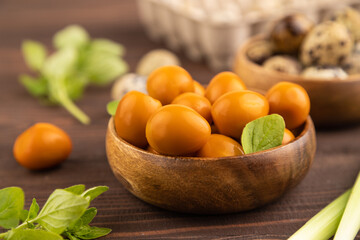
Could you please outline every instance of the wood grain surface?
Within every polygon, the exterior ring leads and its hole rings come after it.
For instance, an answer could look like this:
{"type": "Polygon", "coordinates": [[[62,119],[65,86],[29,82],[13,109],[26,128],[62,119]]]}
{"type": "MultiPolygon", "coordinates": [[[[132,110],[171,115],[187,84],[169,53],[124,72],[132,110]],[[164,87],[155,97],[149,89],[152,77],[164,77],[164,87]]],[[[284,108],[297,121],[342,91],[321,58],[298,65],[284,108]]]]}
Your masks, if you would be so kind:
{"type": "MultiPolygon", "coordinates": [[[[302,182],[276,202],[261,208],[243,213],[214,216],[201,216],[171,212],[146,204],[129,193],[114,177],[106,160],[105,145],[105,134],[109,117],[105,110],[105,105],[110,99],[110,87],[87,89],[85,97],[76,103],[92,118],[91,126],[83,126],[74,119],[62,108],[44,106],[28,95],[18,82],[18,74],[28,72],[21,56],[20,47],[22,39],[33,39],[41,41],[51,48],[51,37],[59,29],[69,24],[76,23],[85,26],[93,37],[106,37],[124,44],[127,50],[126,58],[132,71],[143,54],[152,49],[165,46],[160,43],[156,44],[148,40],[139,22],[135,1],[131,0],[0,0],[0,188],[11,186],[20,186],[25,190],[27,207],[34,196],[42,206],[47,198],[54,189],[82,183],[89,187],[97,185],[108,185],[111,189],[92,203],[98,210],[98,215],[94,221],[94,225],[112,228],[113,232],[103,239],[273,239],[286,239],[316,213],[352,185],[360,168],[360,126],[355,126],[334,130],[322,130],[317,133],[318,148],[313,165],[308,174],[302,182]],[[26,128],[39,121],[51,122],[66,130],[73,140],[74,149],[69,159],[59,167],[46,171],[31,172],[18,165],[12,156],[12,146],[16,136],[26,128]]],[[[207,83],[214,74],[210,72],[204,63],[193,63],[186,59],[183,54],[179,53],[184,67],[200,82],[207,83]]]]}

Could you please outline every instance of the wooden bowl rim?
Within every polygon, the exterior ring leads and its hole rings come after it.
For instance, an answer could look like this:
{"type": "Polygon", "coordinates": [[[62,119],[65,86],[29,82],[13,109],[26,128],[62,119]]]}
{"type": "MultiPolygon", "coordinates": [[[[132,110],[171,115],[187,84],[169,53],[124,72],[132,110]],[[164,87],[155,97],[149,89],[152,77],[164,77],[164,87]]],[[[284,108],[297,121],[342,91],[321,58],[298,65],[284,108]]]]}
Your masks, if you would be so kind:
{"type": "Polygon", "coordinates": [[[246,53],[250,45],[257,41],[264,40],[266,39],[266,35],[260,34],[250,38],[240,47],[236,56],[234,70],[238,61],[244,61],[247,65],[253,69],[258,72],[264,71],[268,74],[275,78],[280,76],[288,78],[287,81],[300,82],[324,83],[330,84],[331,83],[351,83],[360,81],[360,74],[356,74],[348,75],[348,77],[344,79],[336,78],[321,79],[319,78],[305,78],[300,75],[291,74],[287,73],[280,72],[270,69],[265,69],[260,65],[255,63],[248,58],[246,53]]]}
{"type": "Polygon", "coordinates": [[[262,155],[282,149],[290,146],[296,144],[305,136],[305,134],[309,132],[311,127],[313,124],[312,120],[309,115],[306,120],[303,124],[303,129],[298,136],[296,136],[294,140],[287,144],[278,146],[273,148],[253,153],[236,156],[211,158],[197,157],[172,156],[163,155],[152,153],[141,148],[139,148],[129,143],[118,136],[115,130],[114,122],[113,117],[110,118],[108,124],[108,129],[110,133],[113,137],[126,146],[134,151],[139,152],[142,154],[148,155],[154,157],[159,157],[164,158],[170,160],[195,161],[210,161],[210,162],[226,160],[242,159],[246,159],[251,158],[258,155],[262,155]]]}

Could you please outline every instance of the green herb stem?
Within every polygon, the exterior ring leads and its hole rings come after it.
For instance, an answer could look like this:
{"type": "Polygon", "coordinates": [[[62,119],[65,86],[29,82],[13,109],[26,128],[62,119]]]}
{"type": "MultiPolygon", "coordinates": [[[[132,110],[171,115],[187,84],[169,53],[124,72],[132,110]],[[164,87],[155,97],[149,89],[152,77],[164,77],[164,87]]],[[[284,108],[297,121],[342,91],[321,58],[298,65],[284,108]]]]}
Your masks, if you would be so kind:
{"type": "MultiPolygon", "coordinates": [[[[29,223],[33,223],[36,222],[37,219],[36,218],[28,221],[26,221],[24,222],[15,228],[13,229],[23,229],[27,227],[29,223]]],[[[0,239],[4,239],[4,237],[6,237],[8,235],[9,231],[7,232],[1,233],[0,235],[0,239]]]]}
{"type": "Polygon", "coordinates": [[[34,221],[33,220],[29,220],[29,221],[24,222],[15,228],[16,229],[22,229],[28,226],[28,223],[33,223],[34,221]]]}
{"type": "Polygon", "coordinates": [[[360,199],[360,173],[359,173],[356,181],[353,188],[342,217],[334,238],[334,240],[351,240],[355,239],[356,235],[360,228],[360,207],[359,203],[360,199]]]}
{"type": "Polygon", "coordinates": [[[90,118],[80,109],[68,98],[66,97],[61,97],[63,98],[59,99],[61,105],[77,119],[82,123],[85,124],[89,124],[90,122],[90,118]]]}
{"type": "Polygon", "coordinates": [[[351,189],[343,194],[328,205],[313,217],[303,226],[288,239],[289,240],[327,240],[334,235],[337,229],[342,216],[351,193],[351,189]]]}

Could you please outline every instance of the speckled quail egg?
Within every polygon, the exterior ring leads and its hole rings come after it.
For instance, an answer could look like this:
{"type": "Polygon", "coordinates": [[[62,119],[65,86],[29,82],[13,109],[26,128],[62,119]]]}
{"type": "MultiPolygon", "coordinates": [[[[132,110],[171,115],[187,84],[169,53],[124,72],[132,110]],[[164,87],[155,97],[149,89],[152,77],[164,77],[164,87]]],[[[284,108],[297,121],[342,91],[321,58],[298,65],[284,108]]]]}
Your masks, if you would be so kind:
{"type": "Polygon", "coordinates": [[[147,94],[146,85],[147,78],[145,76],[141,76],[133,73],[129,73],[124,75],[114,82],[114,83],[111,90],[111,98],[115,100],[120,99],[128,92],[134,90],[147,94]]]}
{"type": "Polygon", "coordinates": [[[307,34],[313,27],[314,23],[304,15],[299,13],[297,14],[293,14],[285,17],[278,21],[275,25],[270,34],[270,39],[274,46],[276,52],[292,54],[298,51],[303,40],[307,34]]]}
{"type": "Polygon", "coordinates": [[[351,55],[347,60],[343,66],[343,68],[347,73],[347,74],[351,75],[356,74],[360,74],[360,54],[356,53],[356,54],[351,55]]]}
{"type": "Polygon", "coordinates": [[[301,49],[301,53],[300,58],[302,63],[306,66],[312,65],[325,66],[337,66],[343,64],[350,55],[353,47],[353,41],[349,32],[346,27],[342,24],[336,22],[328,21],[320,24],[314,27],[304,40],[301,49]]]}
{"type": "Polygon", "coordinates": [[[268,58],[272,55],[273,51],[273,46],[269,41],[265,40],[258,40],[260,41],[256,41],[250,45],[246,53],[248,58],[252,61],[256,63],[261,64],[268,58]]]}
{"type": "Polygon", "coordinates": [[[360,54],[360,41],[358,41],[354,43],[354,47],[353,52],[355,54],[360,54]]]}
{"type": "Polygon", "coordinates": [[[136,68],[136,73],[140,75],[147,76],[156,69],[163,66],[170,65],[176,65],[180,66],[180,61],[178,57],[173,53],[165,49],[156,49],[149,52],[142,57],[139,62],[136,68]]]}
{"type": "Polygon", "coordinates": [[[348,7],[347,8],[336,11],[333,12],[326,17],[325,18],[326,20],[330,20],[338,22],[343,24],[348,28],[352,35],[355,41],[360,40],[360,27],[359,29],[360,23],[360,12],[359,12],[355,9],[348,7]]]}
{"type": "Polygon", "coordinates": [[[296,59],[289,56],[274,56],[265,61],[263,65],[264,68],[274,70],[280,72],[292,74],[299,74],[301,71],[301,66],[299,62],[296,59]]]}
{"type": "Polygon", "coordinates": [[[330,80],[334,78],[343,79],[347,78],[348,75],[347,74],[342,68],[338,67],[309,67],[305,69],[301,74],[304,78],[304,79],[309,78],[314,78],[326,80],[330,80]]]}

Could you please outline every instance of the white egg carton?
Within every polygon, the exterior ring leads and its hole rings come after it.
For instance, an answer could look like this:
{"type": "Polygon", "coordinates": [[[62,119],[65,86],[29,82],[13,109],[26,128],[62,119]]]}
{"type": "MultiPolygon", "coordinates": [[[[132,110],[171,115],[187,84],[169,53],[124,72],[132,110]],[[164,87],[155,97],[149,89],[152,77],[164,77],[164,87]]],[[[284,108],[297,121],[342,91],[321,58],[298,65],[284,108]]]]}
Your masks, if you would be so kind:
{"type": "Polygon", "coordinates": [[[169,48],[175,51],[184,49],[187,56],[194,61],[198,61],[205,58],[213,70],[217,71],[231,68],[235,54],[239,46],[247,39],[254,34],[267,32],[275,20],[287,14],[294,12],[302,12],[315,21],[319,19],[330,10],[338,8],[344,5],[352,5],[359,9],[360,5],[360,0],[342,0],[340,4],[338,0],[320,0],[316,1],[312,0],[137,0],[140,18],[150,38],[155,41],[165,41],[169,48]]]}

